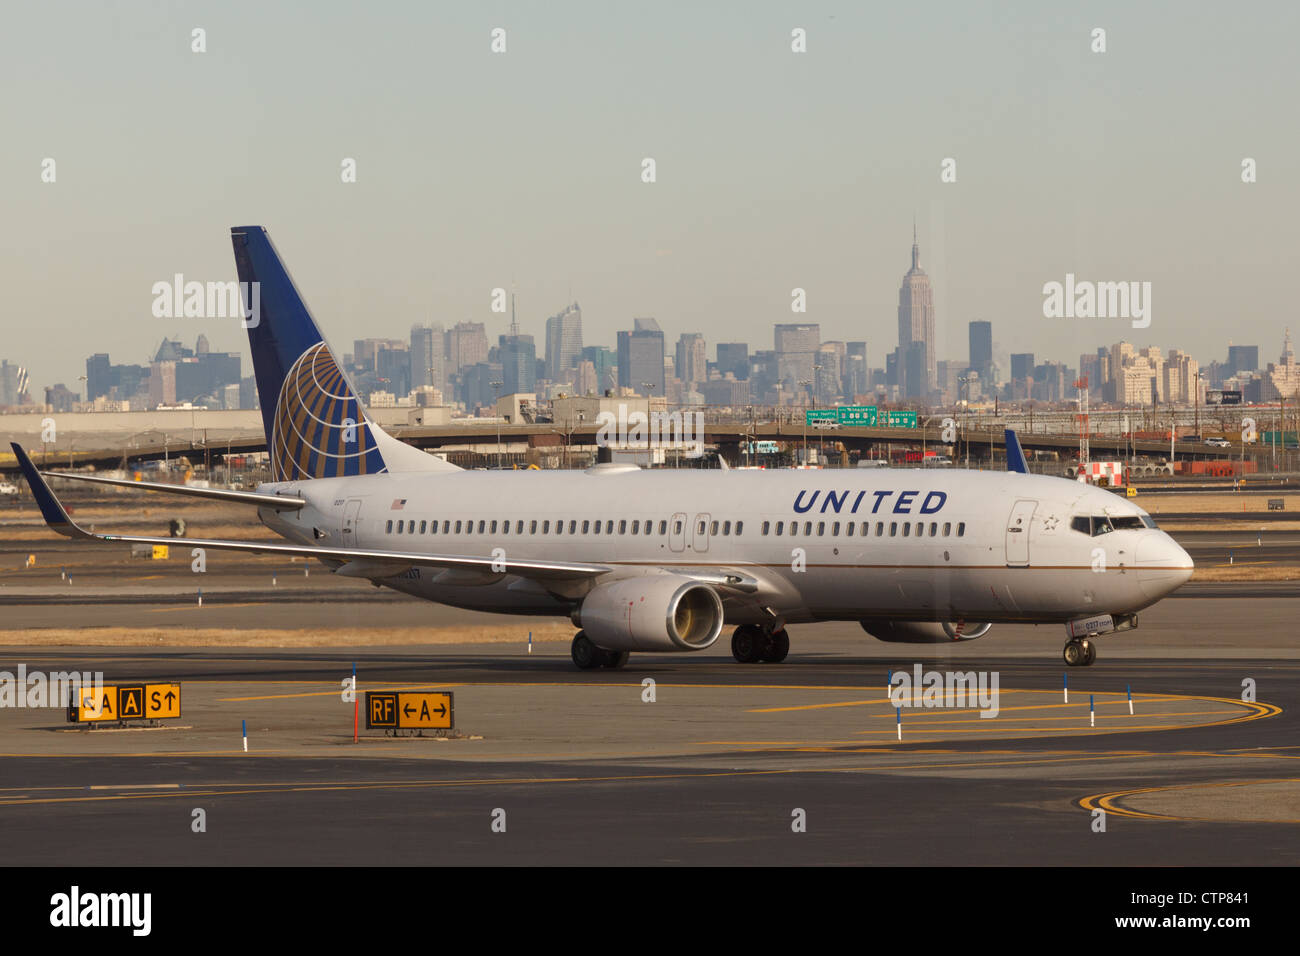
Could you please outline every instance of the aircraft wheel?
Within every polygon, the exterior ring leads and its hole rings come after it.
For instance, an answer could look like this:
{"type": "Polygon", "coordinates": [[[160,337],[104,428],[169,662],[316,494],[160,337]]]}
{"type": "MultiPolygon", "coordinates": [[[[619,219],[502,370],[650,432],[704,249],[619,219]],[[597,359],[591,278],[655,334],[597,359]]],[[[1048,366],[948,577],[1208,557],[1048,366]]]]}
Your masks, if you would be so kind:
{"type": "Polygon", "coordinates": [[[605,650],[603,653],[603,658],[602,666],[612,669],[620,669],[626,664],[630,656],[630,652],[625,650],[621,651],[605,650]]]}
{"type": "Polygon", "coordinates": [[[1083,666],[1089,666],[1095,662],[1097,655],[1096,646],[1090,641],[1084,641],[1085,655],[1083,662],[1083,666]]]}
{"type": "Polygon", "coordinates": [[[584,670],[596,668],[602,663],[603,653],[581,630],[575,636],[571,645],[571,658],[577,667],[584,670]]]}
{"type": "Polygon", "coordinates": [[[761,660],[767,643],[762,629],[754,625],[742,625],[735,630],[731,642],[731,650],[736,661],[742,663],[755,663],[761,660]]]}
{"type": "Polygon", "coordinates": [[[779,663],[785,660],[788,654],[790,645],[788,632],[783,628],[767,636],[766,646],[761,659],[765,662],[772,663],[779,663]]]}
{"type": "Polygon", "coordinates": [[[1086,659],[1086,651],[1083,642],[1076,640],[1070,640],[1065,645],[1063,651],[1063,657],[1066,664],[1072,667],[1085,665],[1086,659]]]}

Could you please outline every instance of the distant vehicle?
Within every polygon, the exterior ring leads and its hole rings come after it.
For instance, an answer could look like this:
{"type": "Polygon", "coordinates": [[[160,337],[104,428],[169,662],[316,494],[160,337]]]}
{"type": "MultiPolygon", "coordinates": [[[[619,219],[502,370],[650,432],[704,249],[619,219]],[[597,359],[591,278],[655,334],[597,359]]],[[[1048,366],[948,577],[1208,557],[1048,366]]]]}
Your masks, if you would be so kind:
{"type": "Polygon", "coordinates": [[[818,419],[809,423],[814,429],[836,429],[840,427],[840,422],[830,419],[818,419]]]}
{"type": "Polygon", "coordinates": [[[889,461],[882,459],[860,459],[857,464],[857,468],[884,468],[889,467],[889,461]]]}
{"type": "Polygon", "coordinates": [[[1201,435],[1186,435],[1179,438],[1178,441],[1189,442],[1198,442],[1202,440],[1201,435]]]}
{"type": "Polygon", "coordinates": [[[1209,446],[1224,448],[1231,447],[1231,443],[1227,440],[1219,437],[1212,437],[1205,440],[1205,444],[1209,446]]]}
{"type": "Polygon", "coordinates": [[[15,496],[19,494],[19,489],[15,484],[7,482],[0,482],[0,495],[9,496],[15,496]]]}
{"type": "Polygon", "coordinates": [[[940,455],[924,457],[923,463],[925,466],[938,467],[950,466],[953,464],[952,459],[948,456],[940,455]]]}

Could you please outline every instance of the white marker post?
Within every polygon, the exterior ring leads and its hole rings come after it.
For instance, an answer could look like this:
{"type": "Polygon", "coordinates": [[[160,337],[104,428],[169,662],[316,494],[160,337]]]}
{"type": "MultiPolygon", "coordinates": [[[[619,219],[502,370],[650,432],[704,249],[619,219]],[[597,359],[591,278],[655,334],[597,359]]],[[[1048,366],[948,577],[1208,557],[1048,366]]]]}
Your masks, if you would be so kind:
{"type": "Polygon", "coordinates": [[[1064,703],[1068,704],[1068,672],[1063,675],[1063,685],[1064,703]]]}
{"type": "Polygon", "coordinates": [[[197,602],[197,607],[202,607],[203,601],[201,588],[198,589],[197,602]]]}
{"type": "Polygon", "coordinates": [[[901,742],[902,737],[901,724],[901,707],[896,707],[897,723],[897,739],[901,742]]]}
{"type": "Polygon", "coordinates": [[[528,633],[528,638],[527,653],[531,655],[533,647],[532,633],[530,630],[528,633]]]}
{"type": "Polygon", "coordinates": [[[244,752],[248,752],[248,743],[247,736],[246,719],[242,720],[241,719],[243,743],[243,748],[244,752]]]}
{"type": "Polygon", "coordinates": [[[890,669],[887,674],[886,693],[886,699],[891,700],[892,674],[892,669],[890,669]]]}
{"type": "Polygon", "coordinates": [[[1090,726],[1095,727],[1095,712],[1094,699],[1093,695],[1090,695],[1090,726]]]}
{"type": "Polygon", "coordinates": [[[273,587],[277,586],[277,579],[276,572],[273,571],[272,577],[272,581],[273,587]]]}
{"type": "Polygon", "coordinates": [[[1131,685],[1127,685],[1128,704],[1130,716],[1134,715],[1133,697],[1132,699],[1131,685]]]}

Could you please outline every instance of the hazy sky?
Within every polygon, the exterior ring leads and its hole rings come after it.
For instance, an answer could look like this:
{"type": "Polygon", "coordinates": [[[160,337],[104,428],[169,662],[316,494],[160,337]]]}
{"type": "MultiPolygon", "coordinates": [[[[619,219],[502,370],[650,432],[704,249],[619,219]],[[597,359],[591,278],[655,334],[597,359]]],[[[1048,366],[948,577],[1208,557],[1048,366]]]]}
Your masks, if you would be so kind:
{"type": "Polygon", "coordinates": [[[45,2],[7,6],[0,36],[0,205],[5,302],[0,357],[29,367],[35,388],[59,380],[84,393],[84,357],[107,350],[116,362],[145,362],[162,338],[207,334],[214,349],[248,351],[237,321],[153,318],[151,285],[178,272],[198,281],[233,279],[229,226],[267,225],[329,339],[343,352],[357,336],[406,337],[413,322],[485,321],[494,342],[507,320],[490,312],[490,289],[516,283],[521,329],[543,340],[545,318],[574,296],[582,306],[587,344],[607,344],[638,315],[657,316],[671,345],[682,331],[703,331],[710,345],[735,339],[771,349],[773,322],[819,321],[824,339],[865,340],[874,367],[897,345],[896,306],[916,213],[924,266],[935,279],[940,358],[966,359],[966,322],[992,319],[997,347],[1077,364],[1079,352],[1118,340],[1188,348],[1203,362],[1224,357],[1229,339],[1276,357],[1285,325],[1300,325],[1292,284],[1300,252],[1298,7],[1291,3],[675,3],[223,2],[45,2]],[[1065,277],[1153,282],[1153,324],[1139,332],[1122,320],[1043,319],[1042,285],[1065,277]],[[791,315],[790,289],[807,289],[808,314],[791,315]],[[357,159],[358,182],[340,183],[342,158],[357,159]],[[1242,158],[1258,161],[1258,183],[1241,183],[1242,158]],[[806,28],[808,53],[791,53],[792,28],[806,28]],[[507,53],[490,53],[492,28],[507,30],[507,53]],[[1107,53],[1090,52],[1092,28],[1106,28],[1107,53]],[[957,182],[939,182],[944,157],[957,159],[957,182]],[[207,53],[190,52],[192,28],[206,29],[207,53]],[[658,182],[641,183],[642,158],[656,159],[658,182]],[[41,183],[43,158],[56,159],[57,183],[41,183]]]}

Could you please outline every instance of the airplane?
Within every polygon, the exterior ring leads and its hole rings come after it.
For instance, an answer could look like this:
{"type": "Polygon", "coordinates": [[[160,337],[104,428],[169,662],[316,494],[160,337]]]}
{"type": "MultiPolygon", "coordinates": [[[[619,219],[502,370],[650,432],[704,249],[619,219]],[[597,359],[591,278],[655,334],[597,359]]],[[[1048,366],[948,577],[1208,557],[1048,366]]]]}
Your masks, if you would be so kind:
{"type": "Polygon", "coordinates": [[[186,539],[195,548],[314,558],[342,577],[359,578],[439,604],[492,612],[569,617],[578,630],[569,649],[578,669],[622,667],[632,652],[699,652],[714,646],[725,627],[733,627],[730,650],[738,663],[780,663],[790,651],[788,624],[852,620],[883,642],[934,644],[976,640],[1000,622],[1065,625],[1065,664],[1084,667],[1096,660],[1095,637],[1136,627],[1137,613],[1180,587],[1194,571],[1190,557],[1144,510],[1108,491],[1066,478],[1029,474],[1015,433],[1007,432],[1009,472],[918,469],[769,470],[655,469],[604,461],[582,471],[467,471],[395,439],[370,419],[263,227],[231,229],[238,279],[260,290],[260,314],[247,326],[273,479],[250,491],[211,489],[40,471],[19,444],[12,447],[49,528],[72,539],[99,544],[175,544],[174,539],[92,533],[76,525],[48,485],[49,476],[248,504],[284,542],[186,539]]]}

